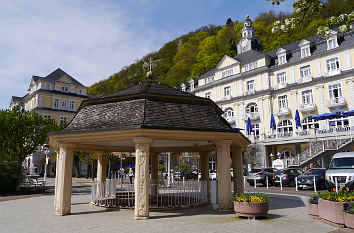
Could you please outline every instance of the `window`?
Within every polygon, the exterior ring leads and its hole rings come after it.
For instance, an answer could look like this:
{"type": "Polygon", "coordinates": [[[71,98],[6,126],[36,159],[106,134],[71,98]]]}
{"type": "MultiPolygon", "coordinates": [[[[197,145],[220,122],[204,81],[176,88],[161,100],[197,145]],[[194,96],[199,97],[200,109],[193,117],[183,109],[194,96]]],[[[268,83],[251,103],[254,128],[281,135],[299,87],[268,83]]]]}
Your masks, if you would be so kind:
{"type": "Polygon", "coordinates": [[[337,47],[337,39],[336,38],[332,38],[328,40],[327,41],[327,49],[329,50],[337,47]]]}
{"type": "Polygon", "coordinates": [[[329,96],[331,99],[343,97],[342,96],[341,84],[333,84],[335,85],[330,85],[329,88],[329,96]]]}
{"type": "Polygon", "coordinates": [[[310,77],[311,75],[311,69],[309,65],[308,66],[302,67],[300,69],[300,77],[303,78],[310,77]]]}
{"type": "Polygon", "coordinates": [[[213,81],[213,77],[208,77],[204,79],[206,85],[207,84],[214,82],[213,81]]]}
{"type": "Polygon", "coordinates": [[[67,117],[61,116],[60,119],[60,124],[67,123],[67,117]]]}
{"type": "Polygon", "coordinates": [[[247,71],[252,70],[257,68],[257,62],[251,62],[253,63],[245,64],[244,67],[245,71],[247,71]]]}
{"type": "Polygon", "coordinates": [[[287,83],[287,80],[286,73],[284,72],[280,73],[278,73],[277,76],[277,82],[278,84],[282,84],[287,83]]]}
{"type": "Polygon", "coordinates": [[[43,119],[51,119],[52,118],[51,115],[43,115],[43,119]]]}
{"type": "Polygon", "coordinates": [[[313,103],[313,97],[312,90],[305,90],[307,91],[302,91],[302,103],[305,104],[309,104],[313,103]]]}
{"type": "Polygon", "coordinates": [[[280,154],[280,159],[293,158],[294,156],[294,154],[291,150],[287,149],[285,150],[283,150],[280,154]]]}
{"type": "Polygon", "coordinates": [[[75,110],[75,101],[74,100],[70,100],[69,105],[69,109],[71,110],[75,110]]]}
{"type": "MultiPolygon", "coordinates": [[[[82,89],[78,89],[77,94],[82,95],[82,89]]],[[[184,91],[183,89],[182,91],[184,91]]],[[[183,87],[182,86],[182,88],[183,88],[183,87]]]]}
{"type": "Polygon", "coordinates": [[[288,108],[288,100],[287,95],[282,95],[284,96],[279,96],[278,99],[278,105],[279,109],[286,108],[288,108]]]}
{"type": "Polygon", "coordinates": [[[211,92],[207,92],[206,94],[205,92],[205,98],[209,98],[210,100],[211,96],[211,92]]]}
{"type": "MultiPolygon", "coordinates": [[[[348,127],[349,125],[349,121],[348,117],[344,117],[344,118],[329,120],[329,125],[330,129],[332,127],[348,127]]],[[[342,114],[342,112],[336,112],[336,114],[342,114]]]]}
{"type": "Polygon", "coordinates": [[[62,86],[62,92],[68,92],[68,87],[66,86],[62,86]]]}
{"type": "Polygon", "coordinates": [[[311,55],[310,51],[310,47],[308,46],[306,47],[301,48],[301,58],[307,57],[311,55]]]}
{"type": "Polygon", "coordinates": [[[222,74],[222,78],[223,78],[233,75],[233,69],[228,69],[230,70],[223,71],[222,74]]]}
{"type": "Polygon", "coordinates": [[[258,113],[258,107],[256,103],[251,103],[247,105],[246,108],[246,113],[258,113]]]}
{"type": "Polygon", "coordinates": [[[45,85],[45,89],[49,90],[50,88],[50,84],[46,83],[45,85]]]}
{"type": "Polygon", "coordinates": [[[281,54],[283,55],[279,55],[278,58],[278,65],[281,65],[287,63],[286,56],[286,54],[281,54]]]}
{"type": "Polygon", "coordinates": [[[254,80],[251,80],[246,82],[247,90],[249,91],[254,90],[254,80]]]}
{"type": "Polygon", "coordinates": [[[234,112],[232,108],[228,108],[226,109],[225,110],[224,115],[225,119],[229,120],[233,119],[234,115],[234,112]]]}
{"type": "Polygon", "coordinates": [[[293,132],[293,128],[292,123],[290,120],[283,120],[279,122],[278,125],[277,129],[279,133],[291,133],[293,132]]]}
{"type": "Polygon", "coordinates": [[[231,86],[227,86],[229,87],[225,87],[224,90],[224,96],[226,97],[231,96],[231,86]]]}
{"type": "Polygon", "coordinates": [[[303,119],[301,123],[301,126],[303,130],[308,130],[312,128],[317,129],[319,129],[319,124],[318,122],[313,120],[314,119],[308,119],[312,117],[313,116],[308,116],[308,117],[303,119]]]}
{"type": "Polygon", "coordinates": [[[339,70],[339,64],[338,57],[334,57],[336,58],[329,59],[326,61],[327,69],[328,72],[337,70],[338,68],[339,70]]]}
{"type": "Polygon", "coordinates": [[[62,100],[62,108],[66,108],[67,106],[67,101],[66,100],[62,100]]]}
{"type": "Polygon", "coordinates": [[[259,128],[259,124],[252,124],[252,132],[254,133],[255,137],[255,138],[259,138],[260,134],[259,128]]]}
{"type": "Polygon", "coordinates": [[[59,108],[59,99],[54,99],[54,108],[59,108]]]}

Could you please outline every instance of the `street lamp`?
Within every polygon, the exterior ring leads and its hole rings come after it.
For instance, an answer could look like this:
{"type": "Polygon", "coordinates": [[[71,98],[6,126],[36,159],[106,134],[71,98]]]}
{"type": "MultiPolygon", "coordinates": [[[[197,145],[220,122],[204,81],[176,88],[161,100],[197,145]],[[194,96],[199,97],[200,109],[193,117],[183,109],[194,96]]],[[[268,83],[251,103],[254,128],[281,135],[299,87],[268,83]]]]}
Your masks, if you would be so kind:
{"type": "Polygon", "coordinates": [[[44,179],[44,184],[46,184],[47,172],[47,167],[49,160],[49,159],[48,155],[50,151],[49,150],[48,145],[44,144],[46,145],[43,145],[42,149],[44,154],[45,154],[45,164],[44,179]]]}

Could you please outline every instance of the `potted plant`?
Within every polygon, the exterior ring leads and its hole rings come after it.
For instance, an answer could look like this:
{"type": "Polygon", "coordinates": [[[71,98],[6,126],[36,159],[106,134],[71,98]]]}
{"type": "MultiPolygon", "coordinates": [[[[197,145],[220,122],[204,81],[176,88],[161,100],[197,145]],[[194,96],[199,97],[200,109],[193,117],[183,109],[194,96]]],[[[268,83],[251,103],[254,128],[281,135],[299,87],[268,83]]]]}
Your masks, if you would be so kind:
{"type": "Polygon", "coordinates": [[[350,202],[345,205],[344,214],[344,220],[345,226],[349,228],[354,229],[354,202],[350,202]]]}
{"type": "Polygon", "coordinates": [[[319,219],[318,205],[319,193],[317,193],[309,197],[308,202],[308,211],[310,216],[316,219],[319,219]]]}
{"type": "Polygon", "coordinates": [[[337,192],[331,191],[333,192],[327,192],[319,194],[318,205],[319,217],[324,220],[339,226],[344,226],[344,212],[343,212],[345,205],[348,201],[354,201],[354,193],[346,190],[341,190],[337,192]]]}
{"type": "Polygon", "coordinates": [[[269,210],[269,204],[270,196],[266,194],[262,193],[237,193],[233,196],[232,200],[234,201],[234,209],[237,216],[253,218],[258,217],[262,217],[266,216],[269,210]]]}

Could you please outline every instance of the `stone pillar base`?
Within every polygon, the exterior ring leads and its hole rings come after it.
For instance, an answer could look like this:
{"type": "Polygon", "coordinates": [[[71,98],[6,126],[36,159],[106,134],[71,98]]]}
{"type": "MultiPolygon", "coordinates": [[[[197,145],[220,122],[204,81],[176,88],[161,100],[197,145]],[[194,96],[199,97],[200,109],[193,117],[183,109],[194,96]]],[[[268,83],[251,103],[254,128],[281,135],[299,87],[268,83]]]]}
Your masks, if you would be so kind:
{"type": "Polygon", "coordinates": [[[148,215],[147,217],[137,216],[135,216],[134,219],[137,220],[145,220],[149,219],[148,215]]]}

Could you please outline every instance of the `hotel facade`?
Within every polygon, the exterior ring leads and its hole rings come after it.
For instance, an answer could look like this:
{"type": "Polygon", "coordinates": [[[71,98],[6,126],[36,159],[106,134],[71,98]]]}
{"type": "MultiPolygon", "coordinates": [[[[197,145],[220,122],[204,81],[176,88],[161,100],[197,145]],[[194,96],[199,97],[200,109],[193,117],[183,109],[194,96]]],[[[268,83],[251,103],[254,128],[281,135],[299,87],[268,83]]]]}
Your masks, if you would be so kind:
{"type": "Polygon", "coordinates": [[[285,167],[307,167],[317,164],[327,167],[332,154],[340,150],[351,150],[352,135],[354,128],[354,117],[344,117],[336,119],[313,121],[311,117],[326,113],[341,113],[354,109],[354,36],[353,31],[343,34],[336,30],[332,30],[329,39],[317,35],[305,38],[300,41],[286,45],[266,53],[262,52],[261,41],[254,35],[255,29],[252,25],[252,21],[247,17],[242,30],[242,37],[237,46],[238,55],[231,57],[225,55],[216,67],[205,73],[182,84],[181,89],[202,97],[210,98],[224,110],[224,117],[234,127],[244,129],[243,133],[256,145],[257,162],[254,166],[261,167],[271,166],[273,160],[278,159],[282,160],[285,167]],[[294,115],[299,112],[301,126],[297,126],[294,115]],[[247,132],[247,124],[250,120],[252,129],[247,132]],[[276,127],[270,127],[272,117],[276,127]]]}
{"type": "MultiPolygon", "coordinates": [[[[57,124],[67,123],[70,122],[75,115],[82,101],[94,97],[86,93],[88,88],[59,68],[48,75],[44,77],[36,76],[32,76],[27,95],[22,97],[12,96],[10,104],[10,109],[16,106],[20,108],[20,110],[33,111],[39,114],[46,119],[54,119],[57,124]]],[[[39,149],[37,152],[27,157],[24,163],[24,167],[28,169],[28,172],[34,172],[38,174],[43,174],[45,165],[45,156],[42,150],[39,149]]],[[[51,155],[49,158],[47,174],[50,175],[54,175],[55,169],[55,160],[51,155]]]]}

